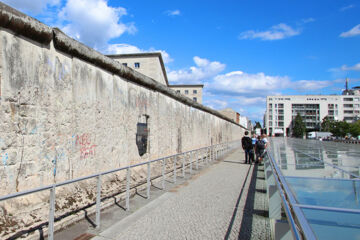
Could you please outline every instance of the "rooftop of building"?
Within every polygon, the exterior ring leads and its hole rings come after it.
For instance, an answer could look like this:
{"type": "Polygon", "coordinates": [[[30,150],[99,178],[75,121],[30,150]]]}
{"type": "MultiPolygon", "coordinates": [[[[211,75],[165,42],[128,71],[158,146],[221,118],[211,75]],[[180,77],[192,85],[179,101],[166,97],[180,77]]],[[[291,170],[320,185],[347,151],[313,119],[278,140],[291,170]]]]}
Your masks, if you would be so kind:
{"type": "Polygon", "coordinates": [[[184,84],[180,85],[182,84],[176,85],[172,84],[174,85],[167,85],[170,87],[199,87],[203,88],[204,86],[204,84],[190,84],[188,85],[184,84]]]}
{"type": "Polygon", "coordinates": [[[165,67],[161,52],[147,52],[145,53],[138,53],[122,54],[118,54],[106,55],[107,57],[114,58],[128,59],[129,58],[136,58],[153,57],[158,57],[164,77],[166,82],[167,86],[169,86],[169,84],[165,67]]]}

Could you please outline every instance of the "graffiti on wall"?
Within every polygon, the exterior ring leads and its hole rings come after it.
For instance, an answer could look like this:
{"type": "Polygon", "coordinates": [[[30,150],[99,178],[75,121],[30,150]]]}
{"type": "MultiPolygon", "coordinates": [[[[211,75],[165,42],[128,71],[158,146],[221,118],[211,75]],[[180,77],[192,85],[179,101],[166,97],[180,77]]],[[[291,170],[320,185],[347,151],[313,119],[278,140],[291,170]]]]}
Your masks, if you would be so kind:
{"type": "Polygon", "coordinates": [[[3,166],[7,166],[8,158],[9,158],[8,153],[4,152],[0,152],[0,158],[3,164],[3,166]]]}
{"type": "Polygon", "coordinates": [[[95,156],[96,154],[96,146],[98,145],[93,144],[93,142],[91,138],[91,134],[87,133],[82,133],[84,134],[78,135],[76,137],[76,145],[79,146],[80,146],[80,159],[85,159],[91,156],[95,156]]]}

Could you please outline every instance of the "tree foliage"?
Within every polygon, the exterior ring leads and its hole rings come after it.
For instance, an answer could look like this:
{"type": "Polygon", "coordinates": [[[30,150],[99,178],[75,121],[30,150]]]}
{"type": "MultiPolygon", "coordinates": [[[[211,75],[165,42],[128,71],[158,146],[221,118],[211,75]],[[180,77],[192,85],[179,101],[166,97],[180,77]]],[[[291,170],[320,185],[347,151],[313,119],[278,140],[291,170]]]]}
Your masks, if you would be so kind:
{"type": "Polygon", "coordinates": [[[356,122],[352,123],[348,123],[345,121],[336,121],[332,120],[327,117],[326,117],[322,120],[321,127],[321,131],[327,132],[331,132],[335,137],[344,137],[350,134],[354,137],[358,137],[360,134],[360,120],[356,122]]]}
{"type": "Polygon", "coordinates": [[[255,128],[260,128],[261,129],[262,128],[260,122],[256,122],[255,120],[255,127],[253,128],[257,129],[255,128]]]}
{"type": "Polygon", "coordinates": [[[359,120],[355,122],[350,125],[350,134],[354,137],[356,137],[360,135],[360,120],[359,120]]]}
{"type": "Polygon", "coordinates": [[[304,123],[302,118],[299,113],[298,113],[294,120],[294,122],[292,132],[294,137],[301,138],[303,137],[306,131],[305,123],[304,123]]]}
{"type": "Polygon", "coordinates": [[[326,132],[331,132],[331,130],[333,127],[333,122],[335,122],[330,119],[329,118],[328,116],[327,116],[323,118],[321,125],[321,131],[326,132]]]}

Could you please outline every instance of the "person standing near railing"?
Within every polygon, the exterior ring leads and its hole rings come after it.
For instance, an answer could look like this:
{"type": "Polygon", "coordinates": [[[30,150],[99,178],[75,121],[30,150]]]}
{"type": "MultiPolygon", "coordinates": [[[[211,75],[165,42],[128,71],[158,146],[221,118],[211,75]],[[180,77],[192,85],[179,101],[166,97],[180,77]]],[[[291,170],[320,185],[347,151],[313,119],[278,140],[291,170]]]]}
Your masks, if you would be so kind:
{"type": "Polygon", "coordinates": [[[242,147],[245,153],[245,164],[249,163],[250,165],[253,158],[253,154],[254,156],[252,141],[250,137],[248,136],[249,132],[247,131],[245,131],[245,135],[242,139],[242,147]]]}
{"type": "Polygon", "coordinates": [[[268,141],[265,134],[263,134],[260,136],[262,137],[258,136],[258,139],[255,145],[256,160],[256,164],[257,163],[261,164],[266,151],[266,149],[268,146],[268,141]]]}

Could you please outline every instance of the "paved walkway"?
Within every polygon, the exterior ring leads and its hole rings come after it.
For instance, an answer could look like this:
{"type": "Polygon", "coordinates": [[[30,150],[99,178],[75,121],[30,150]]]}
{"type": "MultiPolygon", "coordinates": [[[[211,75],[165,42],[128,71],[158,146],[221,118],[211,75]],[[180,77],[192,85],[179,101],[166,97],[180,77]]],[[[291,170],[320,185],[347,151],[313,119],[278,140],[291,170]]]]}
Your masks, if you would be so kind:
{"type": "Polygon", "coordinates": [[[109,225],[108,229],[101,229],[100,232],[89,231],[96,236],[92,240],[146,239],[270,239],[270,228],[267,216],[267,206],[264,177],[262,166],[244,164],[244,155],[242,150],[238,149],[221,160],[195,174],[180,185],[174,186],[166,192],[161,194],[149,203],[139,208],[130,215],[124,217],[118,221],[109,225]]]}

